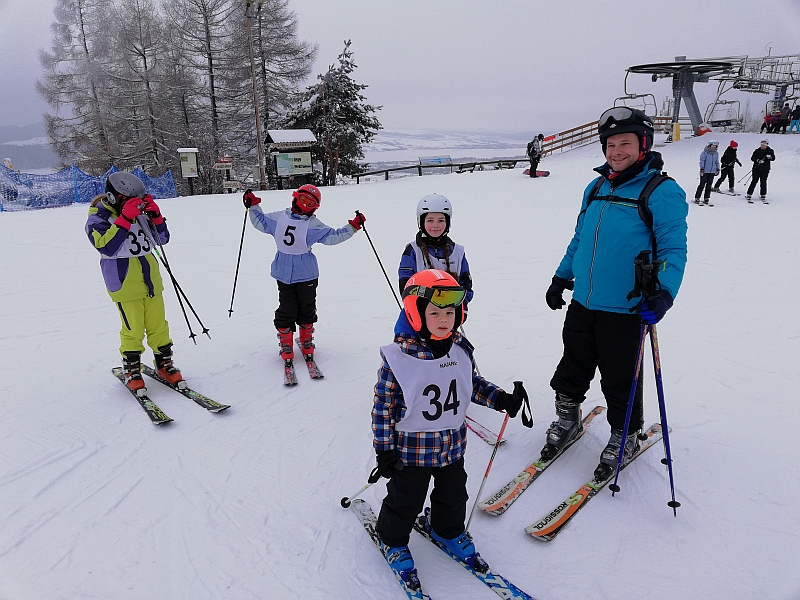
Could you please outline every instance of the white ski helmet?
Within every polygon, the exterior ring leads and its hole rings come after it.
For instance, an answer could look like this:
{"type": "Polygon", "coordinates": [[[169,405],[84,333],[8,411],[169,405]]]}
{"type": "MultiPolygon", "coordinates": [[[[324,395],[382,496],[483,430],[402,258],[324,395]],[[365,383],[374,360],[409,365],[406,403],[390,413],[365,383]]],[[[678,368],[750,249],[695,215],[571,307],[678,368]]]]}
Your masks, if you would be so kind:
{"type": "Polygon", "coordinates": [[[416,214],[420,230],[424,231],[424,217],[429,213],[440,213],[445,215],[447,228],[446,226],[445,234],[449,231],[452,213],[452,207],[450,202],[445,196],[434,193],[425,196],[418,202],[416,214]]]}

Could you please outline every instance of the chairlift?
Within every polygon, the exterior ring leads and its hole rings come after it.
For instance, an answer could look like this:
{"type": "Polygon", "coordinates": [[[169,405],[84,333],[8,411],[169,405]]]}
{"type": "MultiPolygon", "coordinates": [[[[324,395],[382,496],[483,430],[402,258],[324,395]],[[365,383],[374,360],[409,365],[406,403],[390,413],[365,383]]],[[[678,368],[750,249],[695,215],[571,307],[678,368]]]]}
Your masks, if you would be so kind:
{"type": "Polygon", "coordinates": [[[621,106],[640,110],[649,116],[658,116],[658,108],[654,94],[648,93],[642,94],[629,92],[627,88],[627,80],[630,72],[626,71],[624,82],[624,89],[625,95],[616,98],[614,102],[614,107],[621,106]]]}
{"type": "Polygon", "coordinates": [[[718,99],[713,103],[709,104],[706,113],[706,122],[716,129],[719,129],[724,132],[738,132],[743,131],[743,123],[740,110],[741,106],[739,100],[722,100],[718,99]]]}

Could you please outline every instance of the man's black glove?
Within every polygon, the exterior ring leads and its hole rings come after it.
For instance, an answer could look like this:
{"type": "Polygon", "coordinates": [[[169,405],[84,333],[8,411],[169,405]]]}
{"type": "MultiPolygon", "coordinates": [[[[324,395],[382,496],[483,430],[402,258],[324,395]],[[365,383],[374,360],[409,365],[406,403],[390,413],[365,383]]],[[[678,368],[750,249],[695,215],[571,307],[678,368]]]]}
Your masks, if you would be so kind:
{"type": "Polygon", "coordinates": [[[394,450],[387,450],[385,451],[380,451],[376,453],[377,465],[368,478],[369,483],[376,483],[381,476],[390,479],[399,471],[403,469],[403,461],[395,456],[394,450]]]}
{"type": "Polygon", "coordinates": [[[529,403],[528,395],[521,381],[514,381],[514,392],[511,394],[501,390],[494,404],[495,411],[505,410],[511,418],[515,418],[521,409],[523,409],[522,417],[523,423],[526,427],[532,427],[533,423],[529,403]]]}
{"type": "Polygon", "coordinates": [[[554,310],[561,309],[566,304],[562,297],[565,289],[573,290],[574,286],[574,282],[555,276],[553,276],[551,284],[546,293],[546,302],[550,309],[554,310]]]}

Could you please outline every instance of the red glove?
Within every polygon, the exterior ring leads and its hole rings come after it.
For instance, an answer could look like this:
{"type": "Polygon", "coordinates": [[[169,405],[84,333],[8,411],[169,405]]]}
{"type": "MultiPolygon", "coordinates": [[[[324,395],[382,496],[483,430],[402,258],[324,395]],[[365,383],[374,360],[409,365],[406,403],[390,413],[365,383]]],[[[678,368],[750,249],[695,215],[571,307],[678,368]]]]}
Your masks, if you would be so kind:
{"type": "Polygon", "coordinates": [[[348,221],[348,222],[356,231],[360,230],[363,224],[366,220],[365,216],[361,213],[357,213],[353,219],[348,221]]]}
{"type": "Polygon", "coordinates": [[[257,196],[255,195],[251,189],[247,189],[244,194],[243,198],[244,206],[249,209],[251,207],[259,204],[262,200],[257,196]]]}
{"type": "Polygon", "coordinates": [[[144,204],[142,208],[142,212],[152,219],[153,224],[158,225],[164,222],[164,219],[160,212],[159,208],[150,194],[148,194],[143,198],[144,204]]]}
{"type": "Polygon", "coordinates": [[[144,202],[138,197],[128,199],[122,208],[120,216],[116,219],[115,224],[125,229],[130,230],[130,226],[135,222],[137,215],[138,217],[141,213],[140,205],[144,202]]]}

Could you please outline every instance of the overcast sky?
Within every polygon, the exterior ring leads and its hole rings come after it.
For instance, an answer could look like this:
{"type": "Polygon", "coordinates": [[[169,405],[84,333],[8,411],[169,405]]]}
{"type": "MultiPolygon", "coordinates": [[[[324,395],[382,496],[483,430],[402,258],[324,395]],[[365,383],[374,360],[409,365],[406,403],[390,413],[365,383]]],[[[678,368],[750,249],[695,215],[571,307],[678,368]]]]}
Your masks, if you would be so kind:
{"type": "MultiPolygon", "coordinates": [[[[769,45],[772,55],[800,54],[800,0],[734,0],[697,2],[685,0],[633,4],[619,0],[542,1],[518,0],[292,0],[290,4],[298,15],[300,38],[320,45],[315,75],[335,62],[345,39],[351,39],[357,65],[356,80],[369,85],[366,93],[370,103],[384,106],[378,117],[388,130],[533,131],[564,128],[593,120],[622,93],[626,67],[638,64],[670,61],[680,54],[690,58],[740,55],[765,56],[769,45]]],[[[48,108],[36,95],[35,82],[42,72],[37,59],[40,48],[49,48],[53,0],[0,0],[0,125],[25,124],[39,121],[48,108]]],[[[668,80],[652,84],[648,76],[630,75],[629,91],[655,93],[659,105],[671,92],[668,80]]],[[[717,84],[696,85],[702,110],[713,97],[717,84]]],[[[753,104],[761,111],[767,96],[751,94],[753,104]]]]}

